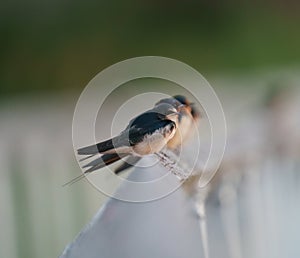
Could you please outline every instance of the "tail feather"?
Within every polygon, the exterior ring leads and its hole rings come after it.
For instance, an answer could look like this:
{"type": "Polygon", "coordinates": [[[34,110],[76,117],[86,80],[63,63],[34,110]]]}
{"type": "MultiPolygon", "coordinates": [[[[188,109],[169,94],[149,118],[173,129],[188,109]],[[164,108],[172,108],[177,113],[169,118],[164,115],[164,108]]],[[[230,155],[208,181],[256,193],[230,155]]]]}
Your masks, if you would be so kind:
{"type": "Polygon", "coordinates": [[[87,174],[104,167],[113,163],[119,160],[127,155],[128,154],[119,154],[115,153],[113,154],[105,154],[102,156],[98,158],[83,166],[83,168],[90,167],[90,168],[85,171],[84,172],[84,173],[74,178],[68,182],[62,185],[64,186],[71,185],[84,178],[86,175],[87,174]]]}
{"type": "Polygon", "coordinates": [[[82,174],[78,175],[78,176],[63,184],[62,187],[73,185],[75,183],[79,181],[85,177],[85,174],[82,174]]]}
{"type": "Polygon", "coordinates": [[[77,151],[79,155],[90,155],[100,153],[102,153],[108,150],[110,150],[114,148],[113,141],[114,140],[110,139],[99,143],[78,149],[77,151]]]}
{"type": "Polygon", "coordinates": [[[117,175],[118,174],[125,170],[130,168],[136,164],[141,158],[136,156],[130,156],[127,160],[118,166],[114,171],[117,175]]]}
{"type": "Polygon", "coordinates": [[[126,154],[120,154],[115,153],[111,154],[105,154],[102,156],[98,158],[83,166],[83,168],[85,168],[90,167],[83,173],[89,173],[104,167],[108,165],[112,164],[117,161],[126,156],[128,155],[126,154]]]}
{"type": "Polygon", "coordinates": [[[81,162],[85,160],[90,159],[90,158],[95,156],[97,154],[92,154],[90,155],[89,155],[85,157],[80,159],[79,162],[81,162]]]}

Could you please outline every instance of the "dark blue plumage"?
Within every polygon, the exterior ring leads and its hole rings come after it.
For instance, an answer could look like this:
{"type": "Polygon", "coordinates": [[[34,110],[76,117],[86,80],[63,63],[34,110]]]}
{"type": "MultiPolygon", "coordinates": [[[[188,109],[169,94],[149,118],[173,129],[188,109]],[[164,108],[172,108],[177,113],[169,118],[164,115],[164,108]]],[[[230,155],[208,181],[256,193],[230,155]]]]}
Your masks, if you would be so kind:
{"type": "Polygon", "coordinates": [[[117,136],[102,142],[82,148],[78,149],[78,155],[91,155],[91,157],[98,153],[103,154],[102,156],[84,166],[85,167],[91,167],[85,172],[90,172],[113,163],[123,157],[131,155],[143,156],[160,150],[166,143],[171,134],[174,135],[176,128],[176,121],[178,121],[178,111],[171,105],[165,103],[156,106],[152,109],[145,112],[131,120],[126,128],[117,136]]]}

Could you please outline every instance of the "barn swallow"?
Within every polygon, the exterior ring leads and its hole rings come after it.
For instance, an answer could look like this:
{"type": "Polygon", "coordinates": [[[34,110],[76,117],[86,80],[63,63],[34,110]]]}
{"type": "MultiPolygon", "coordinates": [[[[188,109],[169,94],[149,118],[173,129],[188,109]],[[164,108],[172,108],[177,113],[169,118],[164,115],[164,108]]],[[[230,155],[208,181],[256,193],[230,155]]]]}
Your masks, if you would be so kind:
{"type": "Polygon", "coordinates": [[[175,134],[178,126],[179,117],[180,113],[178,112],[184,105],[178,105],[177,109],[171,105],[166,103],[162,103],[157,105],[152,109],[145,112],[130,121],[128,126],[117,136],[99,143],[78,149],[77,151],[78,155],[88,155],[88,158],[92,157],[99,153],[103,155],[82,167],[89,168],[83,172],[85,173],[67,183],[71,184],[82,178],[86,174],[112,164],[120,159],[128,156],[134,158],[141,157],[150,154],[154,154],[160,151],[175,134]]]}
{"type": "MultiPolygon", "coordinates": [[[[174,136],[168,143],[167,146],[170,150],[177,152],[179,147],[183,144],[187,142],[193,134],[193,132],[196,128],[195,124],[198,120],[200,117],[200,113],[194,103],[190,102],[185,96],[181,95],[176,95],[172,97],[184,106],[185,107],[180,110],[181,115],[179,118],[179,125],[175,135],[174,136]]],[[[159,103],[167,102],[168,99],[164,99],[166,100],[161,100],[159,103]]]]}
{"type": "MultiPolygon", "coordinates": [[[[189,101],[185,96],[179,95],[175,95],[174,97],[162,99],[155,104],[156,106],[162,104],[168,104],[172,106],[177,109],[181,106],[180,111],[180,115],[178,118],[178,127],[176,131],[174,136],[168,141],[167,146],[169,149],[175,152],[178,152],[178,148],[189,139],[196,127],[196,123],[200,117],[200,113],[195,104],[189,101]]],[[[126,161],[121,164],[115,169],[115,173],[117,174],[129,168],[137,163],[141,158],[136,156],[134,157],[130,157],[126,159],[126,161]]]]}
{"type": "Polygon", "coordinates": [[[176,95],[172,97],[174,98],[187,108],[187,110],[189,110],[190,111],[194,121],[196,121],[201,118],[201,113],[199,109],[197,108],[195,103],[194,102],[190,102],[185,96],[181,95],[176,95]]]}

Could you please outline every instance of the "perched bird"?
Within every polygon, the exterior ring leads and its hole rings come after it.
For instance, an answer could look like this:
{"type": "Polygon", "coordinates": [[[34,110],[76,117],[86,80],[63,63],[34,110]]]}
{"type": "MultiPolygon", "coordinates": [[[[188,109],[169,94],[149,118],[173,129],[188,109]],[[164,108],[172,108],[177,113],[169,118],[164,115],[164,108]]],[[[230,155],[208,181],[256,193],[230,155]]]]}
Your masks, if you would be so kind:
{"type": "MultiPolygon", "coordinates": [[[[185,96],[180,95],[176,95],[169,98],[162,99],[154,105],[158,106],[162,104],[168,104],[172,106],[177,109],[181,106],[180,111],[180,115],[178,118],[178,127],[176,131],[174,136],[167,143],[167,147],[174,152],[178,152],[179,147],[189,139],[193,134],[193,132],[200,117],[200,113],[196,106],[188,100],[185,96]]],[[[115,173],[117,174],[131,167],[137,163],[141,157],[133,156],[126,159],[126,161],[121,164],[115,169],[115,173]]]]}
{"type": "MultiPolygon", "coordinates": [[[[177,108],[167,103],[162,103],[157,105],[152,109],[145,112],[130,121],[128,126],[117,136],[102,142],[82,148],[78,149],[78,155],[90,155],[86,158],[92,157],[99,153],[104,155],[96,159],[85,165],[84,168],[88,168],[84,173],[86,174],[111,164],[127,156],[135,157],[141,157],[145,155],[152,154],[159,152],[175,134],[178,124],[179,116],[182,105],[178,105],[177,108]]],[[[85,176],[81,175],[68,183],[71,183],[75,182],[85,176]]]]}
{"type": "MultiPolygon", "coordinates": [[[[195,104],[189,101],[185,96],[181,95],[176,95],[172,98],[181,104],[185,106],[180,110],[181,116],[179,116],[179,124],[178,129],[175,134],[173,138],[168,142],[167,147],[171,150],[177,152],[179,147],[190,139],[194,132],[197,127],[196,126],[196,121],[197,123],[200,117],[200,113],[195,104]]],[[[163,99],[158,102],[157,104],[164,103],[169,103],[170,99],[171,98],[166,98],[168,99],[163,99]]]]}

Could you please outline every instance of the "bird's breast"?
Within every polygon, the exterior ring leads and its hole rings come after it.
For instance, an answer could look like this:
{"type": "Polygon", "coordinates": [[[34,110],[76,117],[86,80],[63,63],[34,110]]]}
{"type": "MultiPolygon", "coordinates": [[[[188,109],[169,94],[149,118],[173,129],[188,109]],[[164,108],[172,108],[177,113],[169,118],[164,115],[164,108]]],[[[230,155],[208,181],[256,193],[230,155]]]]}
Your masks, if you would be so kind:
{"type": "Polygon", "coordinates": [[[152,132],[154,133],[145,135],[144,139],[133,147],[133,151],[137,154],[141,156],[152,154],[158,152],[163,149],[169,140],[174,136],[175,132],[175,127],[171,124],[152,132]]]}
{"type": "Polygon", "coordinates": [[[168,147],[172,149],[174,149],[178,148],[178,146],[182,145],[182,143],[186,141],[188,137],[189,134],[191,134],[191,131],[193,127],[193,121],[191,115],[187,114],[183,116],[182,117],[177,130],[176,129],[176,134],[174,131],[174,137],[172,137],[168,143],[168,147]]]}

